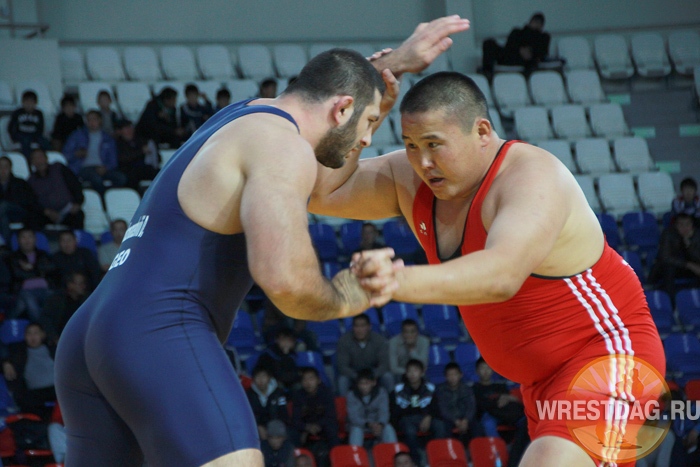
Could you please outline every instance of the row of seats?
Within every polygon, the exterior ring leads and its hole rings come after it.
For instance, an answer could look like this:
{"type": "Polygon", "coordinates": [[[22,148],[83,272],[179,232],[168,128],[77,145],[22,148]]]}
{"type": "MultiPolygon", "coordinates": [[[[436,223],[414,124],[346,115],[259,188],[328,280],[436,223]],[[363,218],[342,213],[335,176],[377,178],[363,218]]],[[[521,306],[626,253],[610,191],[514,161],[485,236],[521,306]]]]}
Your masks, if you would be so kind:
{"type": "Polygon", "coordinates": [[[681,382],[685,382],[691,379],[695,379],[700,378],[700,341],[697,336],[689,333],[672,333],[665,338],[663,342],[667,363],[667,373],[673,375],[681,382]]]}
{"type": "Polygon", "coordinates": [[[645,292],[653,320],[661,334],[669,333],[683,329],[687,331],[700,329],[700,289],[696,288],[680,290],[675,296],[675,310],[669,295],[665,292],[660,290],[648,291],[645,292]]]}

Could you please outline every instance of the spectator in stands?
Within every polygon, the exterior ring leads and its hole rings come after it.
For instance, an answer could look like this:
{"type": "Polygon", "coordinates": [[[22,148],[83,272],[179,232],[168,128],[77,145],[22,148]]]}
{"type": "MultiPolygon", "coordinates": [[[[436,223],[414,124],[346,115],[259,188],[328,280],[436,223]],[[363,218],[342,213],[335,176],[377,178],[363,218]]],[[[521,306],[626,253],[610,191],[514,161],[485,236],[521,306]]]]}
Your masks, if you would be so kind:
{"type": "Polygon", "coordinates": [[[393,463],[393,467],[417,467],[413,460],[410,454],[401,450],[394,455],[393,463]]]}
{"type": "Polygon", "coordinates": [[[117,170],[118,164],[116,143],[110,134],[101,129],[102,121],[102,114],[98,111],[92,110],[87,113],[87,127],[78,129],[70,135],[64,147],[64,154],[72,171],[82,179],[90,184],[92,189],[103,195],[105,191],[104,182],[108,180],[115,187],[123,187],[127,181],[126,176],[117,170]]]}
{"type": "Polygon", "coordinates": [[[318,341],[318,338],[315,333],[307,328],[307,321],[303,320],[293,319],[293,329],[297,339],[297,344],[295,348],[297,352],[309,351],[318,352],[322,352],[318,341]]]}
{"type": "Polygon", "coordinates": [[[166,144],[172,148],[178,148],[185,137],[186,133],[183,128],[178,127],[176,112],[177,95],[177,91],[170,87],[165,87],[158,96],[147,103],[136,126],[136,135],[146,140],[153,139],[157,145],[166,144]]]}
{"type": "Polygon", "coordinates": [[[261,441],[261,449],[265,462],[265,467],[290,467],[294,465],[294,447],[288,439],[286,425],[279,420],[272,420],[267,425],[266,430],[268,434],[267,438],[261,441]]]}
{"type": "Polygon", "coordinates": [[[45,149],[49,149],[49,141],[43,136],[44,128],[44,119],[43,112],[37,108],[38,100],[37,94],[33,91],[29,90],[24,92],[22,95],[21,107],[17,109],[12,113],[8,126],[8,132],[12,140],[16,143],[20,144],[22,152],[28,159],[32,148],[37,146],[45,149]]]}
{"type": "Polygon", "coordinates": [[[379,233],[377,227],[373,224],[368,222],[363,224],[362,228],[360,245],[356,252],[375,249],[381,248],[385,246],[378,242],[377,240],[379,233]]]}
{"type": "Polygon", "coordinates": [[[131,121],[122,119],[115,123],[115,135],[117,155],[118,171],[124,174],[127,179],[126,185],[134,189],[138,189],[140,181],[147,180],[153,180],[158,173],[159,159],[158,149],[153,140],[146,140],[141,137],[137,137],[135,133],[135,129],[131,121]]]}
{"type": "Polygon", "coordinates": [[[50,223],[61,224],[73,229],[83,229],[85,216],[82,210],[82,204],[84,200],[81,183],[75,174],[67,167],[58,161],[49,165],[46,152],[42,149],[34,149],[31,154],[30,161],[34,170],[30,177],[28,182],[36,195],[43,214],[41,221],[42,224],[50,223]]]}
{"type": "Polygon", "coordinates": [[[13,277],[6,261],[0,259],[0,310],[11,310],[15,308],[16,304],[16,296],[13,290],[13,277]]]}
{"type": "Polygon", "coordinates": [[[281,328],[277,333],[274,343],[263,352],[258,361],[258,366],[269,368],[273,376],[286,390],[291,390],[295,384],[299,381],[299,377],[296,364],[296,354],[294,350],[296,343],[296,337],[293,331],[288,328],[281,328]]]}
{"type": "Polygon", "coordinates": [[[56,116],[51,136],[52,140],[52,146],[55,151],[61,152],[66,142],[71,133],[84,126],[84,121],[82,116],[76,112],[76,104],[75,99],[71,96],[64,96],[61,100],[61,112],[56,116]]]}
{"type": "Polygon", "coordinates": [[[522,29],[514,28],[508,37],[505,47],[501,47],[494,39],[487,39],[482,45],[483,59],[482,65],[484,74],[490,78],[493,74],[495,64],[524,66],[526,75],[530,73],[549,55],[550,34],[543,32],[545,17],[540,11],[532,15],[530,20],[522,29]]]}
{"type": "Polygon", "coordinates": [[[112,99],[110,95],[107,91],[103,90],[98,93],[97,100],[98,109],[101,116],[101,129],[111,136],[114,132],[116,122],[121,118],[119,114],[112,109],[112,99]]]}
{"type": "Polygon", "coordinates": [[[405,373],[406,364],[412,359],[417,359],[423,363],[424,367],[427,367],[429,354],[430,340],[428,337],[420,335],[418,325],[413,319],[407,319],[402,322],[401,333],[390,339],[389,344],[389,353],[390,369],[396,382],[400,382],[405,373]]]}
{"type": "Polygon", "coordinates": [[[293,466],[296,467],[313,467],[314,464],[309,456],[305,454],[302,454],[295,457],[293,466]]]}
{"type": "Polygon", "coordinates": [[[216,98],[216,106],[214,110],[216,112],[231,104],[231,94],[229,90],[225,88],[222,88],[217,91],[216,98]]]}
{"type": "Polygon", "coordinates": [[[676,279],[690,279],[696,282],[700,275],[700,231],[695,227],[694,218],[685,212],[681,212],[674,219],[672,225],[663,231],[660,239],[659,250],[653,267],[650,274],[650,282],[654,283],[661,282],[661,288],[673,298],[678,288],[676,284],[676,279]]]}
{"type": "Polygon", "coordinates": [[[16,307],[7,314],[6,318],[17,318],[25,314],[30,321],[39,322],[45,302],[51,293],[49,289],[53,284],[57,268],[51,256],[42,250],[36,248],[36,237],[33,230],[25,227],[18,231],[17,236],[19,249],[10,254],[8,259],[13,279],[13,289],[18,293],[16,307]]]}
{"type": "Polygon", "coordinates": [[[674,217],[682,213],[690,215],[696,222],[700,215],[700,197],[697,192],[697,183],[693,178],[689,177],[682,180],[680,184],[680,188],[681,194],[676,198],[672,202],[671,210],[674,217]]]}
{"type": "Polygon", "coordinates": [[[112,236],[112,241],[100,245],[98,249],[98,259],[102,272],[106,273],[111,265],[121,245],[121,243],[128,227],[127,222],[122,219],[115,219],[110,224],[110,232],[112,236]]]}
{"type": "Polygon", "coordinates": [[[9,244],[11,233],[10,224],[16,222],[21,222],[30,227],[37,228],[41,225],[40,221],[42,209],[38,202],[36,195],[27,181],[14,176],[12,172],[12,162],[6,155],[0,158],[0,233],[5,244],[9,244]]]}
{"type": "Polygon", "coordinates": [[[55,347],[49,347],[44,342],[46,336],[41,326],[37,323],[30,323],[25,330],[25,341],[8,345],[8,356],[2,362],[4,376],[16,402],[22,411],[38,415],[47,422],[51,417],[52,407],[47,407],[45,403],[57,401],[54,386],[54,367],[55,347]]]}
{"type": "Polygon", "coordinates": [[[261,440],[269,439],[266,427],[271,420],[281,420],[285,425],[289,425],[289,419],[287,403],[287,398],[282,388],[280,388],[277,382],[268,368],[258,364],[253,371],[252,375],[253,383],[247,391],[247,395],[257,423],[259,435],[261,440]]]}
{"type": "MultiPolygon", "coordinates": [[[[267,298],[264,299],[263,310],[262,327],[261,331],[264,342],[269,345],[273,343],[279,330],[283,328],[292,328],[294,324],[292,319],[288,317],[267,298]]],[[[258,289],[261,295],[262,291],[258,289]]]]}
{"type": "Polygon", "coordinates": [[[323,384],[317,370],[311,367],[303,367],[301,371],[301,389],[294,392],[293,398],[292,427],[295,431],[295,446],[307,446],[310,436],[317,436],[331,447],[338,445],[338,428],[334,397],[332,391],[323,384]]]}
{"type": "Polygon", "coordinates": [[[397,443],[396,433],[390,422],[389,396],[383,387],[378,386],[372,370],[366,369],[359,372],[356,386],[347,394],[347,406],[349,433],[349,445],[363,446],[366,433],[375,436],[381,443],[397,443]]]}
{"type": "Polygon", "coordinates": [[[277,95],[277,81],[273,78],[267,78],[260,83],[259,94],[259,98],[267,98],[274,99],[277,95]]]}
{"type": "Polygon", "coordinates": [[[439,418],[440,414],[435,394],[435,386],[424,379],[425,367],[421,361],[413,359],[407,363],[404,381],[396,386],[391,396],[391,417],[392,423],[402,433],[415,464],[420,464],[420,458],[418,436],[418,432],[433,432],[433,439],[448,438],[448,429],[445,423],[439,418]]]}
{"type": "Polygon", "coordinates": [[[71,230],[64,230],[59,235],[59,250],[54,256],[54,261],[61,275],[63,282],[73,273],[82,273],[88,280],[89,288],[94,289],[100,281],[101,275],[99,264],[93,251],[83,247],[78,247],[76,234],[71,230]]]}
{"type": "Polygon", "coordinates": [[[440,419],[444,421],[448,428],[456,431],[457,437],[467,446],[471,438],[485,435],[482,427],[476,419],[476,403],[473,391],[470,386],[462,381],[463,375],[461,368],[457,363],[451,362],[446,365],[444,370],[446,381],[437,387],[435,395],[439,409],[440,419]]]}
{"type": "Polygon", "coordinates": [[[180,106],[180,111],[181,127],[185,129],[187,138],[193,134],[207,119],[213,115],[214,111],[212,106],[205,93],[201,93],[195,84],[188,84],[185,89],[186,102],[180,106]],[[199,100],[204,100],[203,105],[199,100]]]}
{"type": "Polygon", "coordinates": [[[45,330],[47,337],[47,342],[53,345],[57,344],[60,336],[65,326],[70,318],[84,302],[89,294],[89,289],[86,276],[79,272],[73,272],[66,277],[66,284],[63,289],[54,291],[46,301],[44,307],[41,317],[41,322],[45,330]]]}
{"type": "Polygon", "coordinates": [[[339,373],[338,380],[338,391],[341,396],[346,396],[350,387],[355,384],[360,370],[369,369],[373,371],[375,378],[379,380],[381,385],[390,392],[394,385],[394,378],[389,369],[389,348],[387,339],[371,330],[369,317],[363,314],[353,317],[352,331],[340,337],[337,347],[337,364],[339,373]]]}
{"type": "Polygon", "coordinates": [[[481,356],[476,363],[476,371],[480,381],[475,383],[473,388],[477,405],[477,416],[481,421],[487,436],[497,436],[496,426],[501,425],[524,428],[525,424],[521,423],[524,419],[524,407],[520,399],[510,393],[505,383],[496,383],[492,382],[493,371],[486,361],[481,356]]]}

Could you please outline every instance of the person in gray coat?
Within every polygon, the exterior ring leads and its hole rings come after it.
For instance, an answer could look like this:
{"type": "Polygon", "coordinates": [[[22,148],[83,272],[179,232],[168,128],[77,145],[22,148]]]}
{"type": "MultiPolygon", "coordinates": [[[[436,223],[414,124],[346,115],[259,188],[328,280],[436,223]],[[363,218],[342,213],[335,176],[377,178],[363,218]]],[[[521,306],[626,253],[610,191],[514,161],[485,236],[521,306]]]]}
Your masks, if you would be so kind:
{"type": "Polygon", "coordinates": [[[419,334],[419,330],[418,323],[412,319],[407,319],[402,322],[401,333],[390,339],[389,344],[389,351],[390,369],[395,379],[396,385],[401,381],[405,373],[406,364],[412,359],[416,359],[422,362],[425,368],[428,366],[430,339],[419,334]]]}
{"type": "Polygon", "coordinates": [[[397,443],[397,436],[395,430],[389,422],[390,414],[388,394],[383,387],[378,385],[371,369],[364,369],[359,372],[356,387],[347,394],[347,403],[349,434],[349,445],[363,446],[365,433],[373,434],[378,442],[385,443],[397,443]]]}

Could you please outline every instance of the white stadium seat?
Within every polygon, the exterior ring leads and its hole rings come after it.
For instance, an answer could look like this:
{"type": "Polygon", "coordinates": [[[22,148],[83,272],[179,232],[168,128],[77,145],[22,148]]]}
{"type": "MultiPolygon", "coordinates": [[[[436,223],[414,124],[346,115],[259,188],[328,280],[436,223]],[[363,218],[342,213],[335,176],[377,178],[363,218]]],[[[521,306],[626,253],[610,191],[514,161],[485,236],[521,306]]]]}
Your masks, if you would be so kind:
{"type": "Polygon", "coordinates": [[[140,203],[140,197],[137,191],[129,188],[111,188],[106,191],[104,196],[106,212],[110,220],[123,219],[129,223],[131,220],[140,203]]]}
{"type": "Polygon", "coordinates": [[[592,177],[588,175],[576,175],[575,178],[583,192],[587,200],[589,205],[593,211],[600,212],[601,208],[600,202],[595,190],[592,177]]]}
{"type": "Polygon", "coordinates": [[[227,88],[231,94],[231,101],[232,103],[254,97],[258,94],[259,88],[256,82],[250,79],[244,79],[240,80],[230,80],[225,83],[227,88]]]}
{"type": "Polygon", "coordinates": [[[329,43],[319,43],[313,44],[309,47],[309,59],[313,58],[323,52],[336,48],[341,47],[337,45],[329,43]]]}
{"type": "Polygon", "coordinates": [[[588,106],[594,103],[604,102],[606,98],[597,72],[593,70],[574,70],[566,73],[567,89],[572,102],[588,106]]]}
{"type": "Polygon", "coordinates": [[[77,48],[71,47],[62,47],[59,49],[61,73],[63,82],[68,83],[76,83],[87,80],[87,77],[83,55],[77,48]]]}
{"type": "Polygon", "coordinates": [[[506,137],[506,133],[502,124],[501,120],[500,115],[497,110],[493,107],[489,107],[489,115],[492,127],[500,137],[504,138],[506,137]]]}
{"type": "Polygon", "coordinates": [[[700,34],[695,31],[676,31],[669,34],[668,42],[669,54],[677,73],[684,75],[692,75],[695,67],[700,65],[700,34]]]}
{"type": "Polygon", "coordinates": [[[141,46],[133,46],[124,48],[124,62],[125,70],[130,80],[135,81],[143,81],[152,82],[162,79],[162,74],[160,69],[155,51],[151,47],[141,46]]]}
{"type": "Polygon", "coordinates": [[[579,105],[570,104],[554,107],[552,110],[552,125],[557,138],[563,139],[574,140],[589,137],[591,133],[586,120],[585,109],[579,105]]]}
{"type": "Polygon", "coordinates": [[[557,105],[565,104],[569,102],[561,75],[554,71],[539,71],[533,73],[530,77],[529,81],[531,93],[535,104],[550,108],[557,105]]]}
{"type": "Polygon", "coordinates": [[[120,109],[123,115],[131,121],[136,122],[148,102],[152,98],[150,88],[145,83],[137,82],[121,82],[116,84],[116,93],[120,109]]]}
{"type": "Polygon", "coordinates": [[[87,113],[90,109],[98,109],[97,98],[100,92],[104,91],[108,92],[112,101],[112,108],[115,109],[117,105],[111,83],[105,82],[87,81],[89,82],[82,82],[78,84],[78,92],[80,103],[84,113],[87,113]]]}
{"type": "Polygon", "coordinates": [[[422,75],[426,75],[438,72],[445,71],[450,71],[451,69],[449,58],[450,50],[438,56],[428,68],[420,73],[422,75]]]}
{"type": "Polygon", "coordinates": [[[365,57],[369,57],[380,49],[370,44],[364,43],[353,43],[349,44],[341,45],[342,48],[350,49],[356,51],[365,57]]]}
{"type": "Polygon", "coordinates": [[[571,150],[571,146],[568,142],[559,140],[553,140],[549,141],[542,141],[537,144],[539,147],[549,152],[559,159],[572,173],[577,173],[578,169],[574,161],[571,150]]]}
{"type": "Polygon", "coordinates": [[[15,103],[15,98],[12,92],[12,89],[7,81],[0,81],[0,110],[14,111],[17,106],[15,103]]]}
{"type": "Polygon", "coordinates": [[[159,151],[161,157],[161,161],[160,166],[161,168],[170,160],[177,150],[175,149],[165,149],[159,151]]]}
{"type": "Polygon", "coordinates": [[[98,236],[109,230],[109,222],[105,213],[100,196],[97,192],[91,189],[83,189],[84,201],[82,208],[85,215],[85,230],[95,236],[98,236]]]}
{"type": "Polygon", "coordinates": [[[600,177],[598,181],[600,199],[606,212],[619,219],[626,213],[632,211],[638,211],[640,207],[635,191],[632,176],[628,174],[607,174],[600,177]]]}
{"type": "Polygon", "coordinates": [[[472,79],[482,92],[485,96],[489,107],[493,107],[495,104],[491,91],[490,86],[486,77],[480,74],[469,74],[468,77],[472,79]]]}
{"type": "Polygon", "coordinates": [[[31,172],[27,162],[26,157],[22,153],[18,152],[8,152],[3,155],[8,157],[12,163],[12,174],[16,177],[25,180],[29,178],[31,172]]]}
{"type": "Polygon", "coordinates": [[[196,52],[197,56],[197,61],[203,77],[207,80],[226,80],[236,77],[236,75],[229,50],[222,45],[207,45],[198,47],[196,52]]]}
{"type": "Polygon", "coordinates": [[[125,79],[124,71],[117,50],[111,47],[101,47],[89,47],[86,53],[86,63],[88,72],[92,80],[107,81],[121,81],[125,79]]]}
{"type": "Polygon", "coordinates": [[[546,140],[553,138],[553,133],[550,126],[547,112],[545,107],[531,106],[516,109],[514,115],[516,132],[519,138],[526,141],[546,140]]]}
{"type": "Polygon", "coordinates": [[[595,67],[589,42],[585,38],[578,36],[568,37],[563,38],[558,41],[558,55],[566,60],[565,70],[575,70],[594,69],[595,67]]]}
{"type": "Polygon", "coordinates": [[[671,73],[671,66],[665,48],[663,39],[659,33],[640,33],[632,36],[631,41],[632,54],[637,71],[640,76],[647,77],[663,77],[671,73]]]}
{"type": "Polygon", "coordinates": [[[594,176],[606,173],[610,173],[615,171],[615,166],[611,156],[610,149],[607,140],[600,138],[588,138],[580,140],[575,143],[576,155],[578,166],[582,173],[594,175],[594,176]]]}
{"type": "Polygon", "coordinates": [[[389,145],[393,145],[397,144],[397,142],[392,128],[392,124],[391,117],[387,116],[372,136],[372,146],[379,147],[384,147],[389,145]]]}
{"type": "Polygon", "coordinates": [[[620,170],[626,172],[630,172],[634,174],[651,171],[654,167],[654,163],[650,155],[646,140],[638,137],[622,137],[615,139],[614,144],[615,159],[620,170]]]}
{"type": "Polygon", "coordinates": [[[638,189],[640,198],[645,210],[649,211],[660,217],[669,210],[669,206],[676,195],[674,191],[673,183],[670,175],[664,172],[641,173],[638,178],[638,189]]]}
{"type": "Polygon", "coordinates": [[[295,44],[281,44],[274,46],[272,51],[276,69],[280,77],[288,78],[298,75],[301,70],[307,63],[307,56],[302,46],[295,44]]]}
{"type": "Polygon", "coordinates": [[[360,160],[365,159],[373,158],[379,156],[379,153],[376,147],[372,146],[364,148],[363,148],[361,153],[360,156],[360,160]]]}
{"type": "Polygon", "coordinates": [[[631,77],[634,73],[634,69],[630,58],[627,44],[623,36],[616,34],[599,35],[595,39],[595,55],[599,70],[602,76],[607,79],[626,79],[631,77]]]}
{"type": "Polygon", "coordinates": [[[526,106],[531,104],[525,79],[522,74],[516,73],[502,73],[496,75],[493,80],[493,92],[501,113],[505,117],[512,117],[515,109],[526,106]]]}
{"type": "Polygon", "coordinates": [[[57,151],[47,151],[47,155],[48,163],[51,164],[58,162],[64,165],[68,165],[64,155],[61,153],[57,151]]]}
{"type": "Polygon", "coordinates": [[[8,126],[11,119],[12,118],[8,115],[0,117],[0,145],[4,151],[20,150],[20,144],[13,142],[9,134],[8,130],[8,126]]]}
{"type": "Polygon", "coordinates": [[[272,64],[272,60],[269,49],[264,45],[243,45],[238,48],[238,63],[243,77],[259,80],[275,76],[272,64]]]}
{"type": "Polygon", "coordinates": [[[190,48],[183,46],[167,46],[160,49],[161,65],[166,78],[170,80],[180,80],[185,81],[199,79],[200,75],[196,67],[193,53],[190,48]]]}
{"type": "Polygon", "coordinates": [[[620,105],[616,103],[605,103],[591,106],[590,113],[591,126],[595,135],[609,138],[613,138],[629,134],[629,130],[624,118],[624,114],[620,105]]]}

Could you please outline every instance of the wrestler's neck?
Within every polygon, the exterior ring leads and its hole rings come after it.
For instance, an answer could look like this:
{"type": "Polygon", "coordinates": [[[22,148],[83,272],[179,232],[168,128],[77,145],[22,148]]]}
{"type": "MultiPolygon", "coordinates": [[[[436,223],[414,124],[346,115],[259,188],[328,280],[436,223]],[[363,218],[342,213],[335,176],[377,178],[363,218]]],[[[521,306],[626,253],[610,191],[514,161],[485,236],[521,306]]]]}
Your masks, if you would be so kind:
{"type": "Polygon", "coordinates": [[[331,128],[334,128],[330,118],[332,107],[332,101],[328,100],[317,103],[312,103],[306,102],[295,95],[288,95],[284,94],[274,99],[259,99],[253,102],[253,104],[260,105],[269,105],[280,109],[291,115],[299,128],[300,134],[314,149],[331,128]]]}

